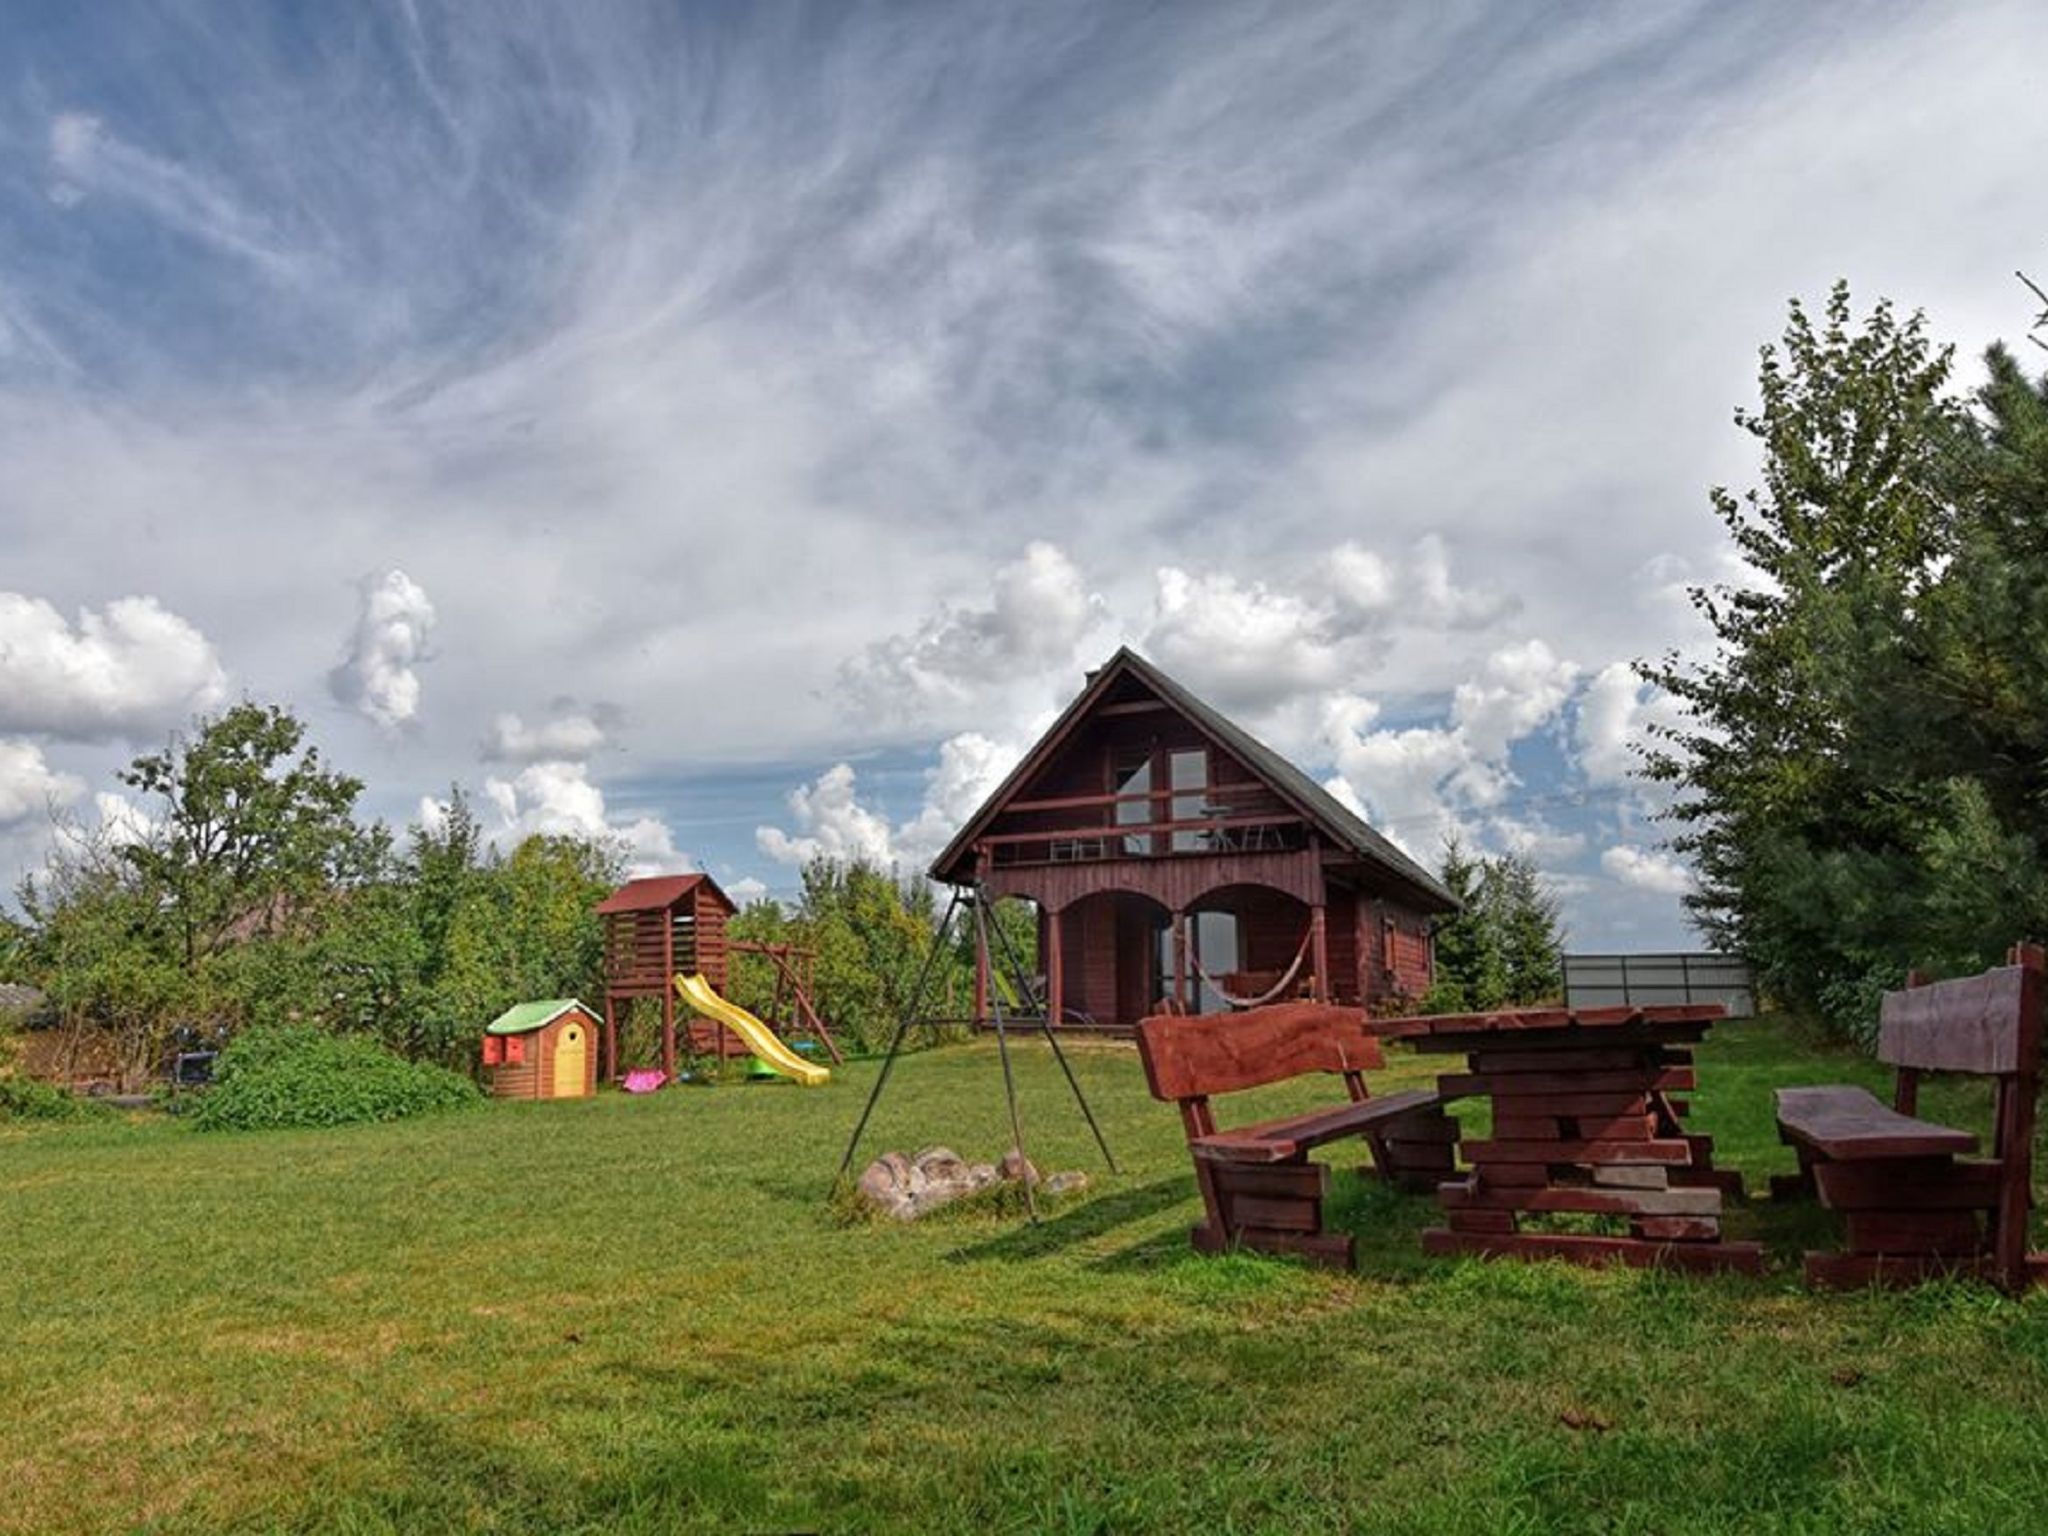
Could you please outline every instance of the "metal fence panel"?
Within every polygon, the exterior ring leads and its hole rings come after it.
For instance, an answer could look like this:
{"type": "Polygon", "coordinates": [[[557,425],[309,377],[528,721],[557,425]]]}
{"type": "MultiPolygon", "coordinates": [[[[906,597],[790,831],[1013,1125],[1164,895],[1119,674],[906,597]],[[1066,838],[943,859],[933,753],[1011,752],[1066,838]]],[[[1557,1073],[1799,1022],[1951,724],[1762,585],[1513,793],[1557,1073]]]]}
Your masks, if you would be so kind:
{"type": "Polygon", "coordinates": [[[1563,957],[1566,1001],[1572,1007],[1665,1006],[1705,1003],[1722,1003],[1731,1017],[1751,1016],[1757,1011],[1753,970],[1743,958],[1724,954],[1665,952],[1633,954],[1567,955],[1563,957]]]}

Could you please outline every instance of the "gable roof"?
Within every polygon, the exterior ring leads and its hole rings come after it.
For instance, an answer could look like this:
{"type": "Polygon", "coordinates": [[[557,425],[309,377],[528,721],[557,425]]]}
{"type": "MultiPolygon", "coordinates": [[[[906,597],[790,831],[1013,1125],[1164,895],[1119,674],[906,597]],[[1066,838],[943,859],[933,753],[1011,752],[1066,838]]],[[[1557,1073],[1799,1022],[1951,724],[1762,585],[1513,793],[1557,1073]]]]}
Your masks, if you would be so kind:
{"type": "Polygon", "coordinates": [[[1416,889],[1428,902],[1448,912],[1457,910],[1460,904],[1442,882],[1288,760],[1125,645],[1091,676],[1083,690],[963,827],[929,868],[933,879],[943,880],[989,823],[1122,675],[1136,678],[1262,779],[1334,843],[1416,889]]]}
{"type": "Polygon", "coordinates": [[[568,1012],[577,1011],[594,1020],[594,1015],[575,998],[534,1001],[515,1005],[486,1027],[486,1033],[492,1035],[511,1035],[528,1033],[545,1027],[568,1012]]]}
{"type": "Polygon", "coordinates": [[[737,906],[707,874],[698,873],[637,879],[628,882],[596,906],[595,911],[600,914],[662,909],[673,905],[701,885],[707,885],[729,912],[737,912],[737,906]]]}

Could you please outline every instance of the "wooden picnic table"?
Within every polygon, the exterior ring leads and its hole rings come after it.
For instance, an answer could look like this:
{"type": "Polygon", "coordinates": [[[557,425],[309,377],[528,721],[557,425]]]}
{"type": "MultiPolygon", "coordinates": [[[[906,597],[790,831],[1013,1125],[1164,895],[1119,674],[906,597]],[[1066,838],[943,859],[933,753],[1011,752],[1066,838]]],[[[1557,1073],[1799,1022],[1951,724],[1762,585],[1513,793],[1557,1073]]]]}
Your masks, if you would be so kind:
{"type": "Polygon", "coordinates": [[[1762,1268],[1761,1244],[1724,1241],[1721,1224],[1724,1195],[1741,1193],[1740,1175],[1712,1166],[1712,1137],[1686,1133],[1682,1121],[1690,1106],[1679,1096],[1697,1086],[1692,1049],[1726,1010],[1713,1004],[1654,1008],[1536,1009],[1372,1021],[1376,1034],[1407,1041],[1420,1052],[1466,1056],[1466,1070],[1438,1078],[1442,1100],[1483,1096],[1490,1101],[1493,1121],[1489,1139],[1462,1143],[1468,1167],[1438,1187],[1446,1225],[1424,1231],[1423,1246],[1431,1254],[1474,1254],[1755,1272],[1762,1268]],[[1625,1218],[1626,1233],[1544,1230],[1540,1224],[1561,1216],[1625,1218]]]}

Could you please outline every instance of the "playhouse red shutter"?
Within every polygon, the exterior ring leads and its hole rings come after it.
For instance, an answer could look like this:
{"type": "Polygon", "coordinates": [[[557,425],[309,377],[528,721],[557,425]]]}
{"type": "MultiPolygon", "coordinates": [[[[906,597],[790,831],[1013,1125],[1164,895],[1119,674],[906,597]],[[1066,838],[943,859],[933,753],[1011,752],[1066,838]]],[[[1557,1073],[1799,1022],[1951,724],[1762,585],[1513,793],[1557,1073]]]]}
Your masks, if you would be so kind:
{"type": "Polygon", "coordinates": [[[504,1060],[507,1065],[522,1065],[526,1059],[526,1036],[522,1035],[504,1037],[505,1053],[504,1060]]]}
{"type": "Polygon", "coordinates": [[[504,1058],[503,1046],[505,1041],[501,1036],[485,1035],[482,1044],[482,1063],[486,1066],[500,1065],[504,1058]]]}

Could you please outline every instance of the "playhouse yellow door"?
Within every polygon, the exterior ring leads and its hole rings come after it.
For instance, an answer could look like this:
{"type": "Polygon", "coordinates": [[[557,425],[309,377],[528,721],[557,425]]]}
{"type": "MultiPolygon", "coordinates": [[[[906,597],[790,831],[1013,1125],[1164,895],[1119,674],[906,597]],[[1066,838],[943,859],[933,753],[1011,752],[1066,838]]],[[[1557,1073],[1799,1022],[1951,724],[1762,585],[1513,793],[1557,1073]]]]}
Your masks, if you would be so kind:
{"type": "Polygon", "coordinates": [[[553,1062],[552,1097],[579,1097],[585,1095],[587,1066],[586,1057],[587,1046],[585,1029],[580,1023],[570,1023],[563,1028],[556,1043],[553,1062]]]}

